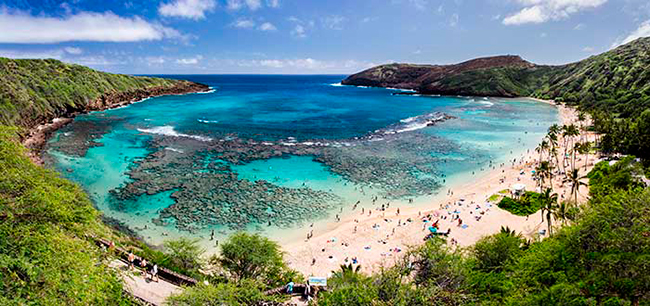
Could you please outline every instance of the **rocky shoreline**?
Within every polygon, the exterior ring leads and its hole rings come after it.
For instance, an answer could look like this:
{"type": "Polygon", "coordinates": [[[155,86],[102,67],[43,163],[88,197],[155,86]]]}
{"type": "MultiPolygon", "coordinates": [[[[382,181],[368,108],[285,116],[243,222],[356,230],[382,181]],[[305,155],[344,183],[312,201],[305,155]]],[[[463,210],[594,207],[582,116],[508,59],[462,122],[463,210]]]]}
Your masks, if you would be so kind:
{"type": "Polygon", "coordinates": [[[180,81],[173,86],[169,87],[159,86],[134,90],[130,91],[108,93],[103,95],[96,99],[90,101],[82,108],[69,108],[64,110],[60,115],[55,117],[42,119],[40,124],[30,128],[28,133],[23,137],[22,142],[24,146],[28,149],[28,156],[35,164],[42,165],[44,164],[41,154],[47,142],[53,134],[55,132],[73,121],[77,115],[94,111],[100,111],[125,106],[148,98],[169,95],[179,95],[193,93],[206,92],[211,89],[208,85],[186,81],[180,81]]]}

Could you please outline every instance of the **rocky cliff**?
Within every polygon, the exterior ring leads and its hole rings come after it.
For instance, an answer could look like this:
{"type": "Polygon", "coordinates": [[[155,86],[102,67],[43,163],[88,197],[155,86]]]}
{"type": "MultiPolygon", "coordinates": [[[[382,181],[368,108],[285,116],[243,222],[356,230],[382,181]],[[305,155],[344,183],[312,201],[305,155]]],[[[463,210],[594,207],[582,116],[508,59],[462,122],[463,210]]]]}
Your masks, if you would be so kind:
{"type": "Polygon", "coordinates": [[[527,96],[563,101],[588,107],[604,107],[627,116],[631,115],[644,105],[650,105],[650,37],[646,37],[578,62],[555,66],[536,65],[526,61],[517,56],[502,56],[481,58],[453,65],[427,65],[393,64],[379,66],[354,74],[343,80],[341,84],[413,89],[426,94],[488,96],[510,97],[527,96]]]}
{"type": "Polygon", "coordinates": [[[349,85],[381,87],[390,87],[406,89],[412,89],[422,92],[444,94],[448,92],[447,87],[441,82],[456,75],[468,72],[487,69],[501,68],[522,69],[534,68],[535,65],[524,60],[518,56],[506,55],[508,56],[500,56],[480,58],[471,60],[457,64],[449,65],[425,65],[403,64],[391,64],[374,67],[350,76],[341,82],[342,84],[349,85]]]}
{"type": "Polygon", "coordinates": [[[76,113],[104,109],[121,105],[152,96],[171,94],[179,94],[209,90],[208,86],[185,81],[107,73],[94,70],[83,66],[65,63],[52,59],[42,60],[0,58],[0,125],[12,125],[29,128],[48,122],[57,117],[67,117],[76,113]]]}

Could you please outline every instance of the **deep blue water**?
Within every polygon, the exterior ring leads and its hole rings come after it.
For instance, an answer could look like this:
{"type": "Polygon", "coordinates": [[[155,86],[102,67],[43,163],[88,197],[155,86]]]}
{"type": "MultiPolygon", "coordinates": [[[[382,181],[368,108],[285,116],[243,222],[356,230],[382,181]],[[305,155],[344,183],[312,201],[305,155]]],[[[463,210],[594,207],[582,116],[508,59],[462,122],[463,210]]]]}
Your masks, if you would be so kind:
{"type": "MultiPolygon", "coordinates": [[[[362,136],[396,124],[401,130],[413,130],[400,133],[407,139],[415,133],[453,144],[453,149],[446,150],[432,149],[421,142],[397,148],[389,146],[384,150],[380,140],[362,154],[378,154],[385,158],[413,158],[417,156],[436,156],[446,161],[436,166],[445,177],[445,184],[464,179],[489,161],[503,161],[535,146],[550,125],[558,121],[556,109],[550,105],[525,99],[491,99],[480,97],[442,97],[393,95],[397,90],[336,85],[346,76],[329,75],[297,76],[265,75],[166,75],[162,77],[185,79],[206,84],[214,88],[214,93],[158,97],[122,108],[78,116],[74,123],[58,132],[51,141],[49,150],[55,167],[67,177],[81,184],[89,193],[99,209],[109,216],[137,229],[154,243],[162,240],[161,232],[181,235],[170,225],[159,227],[151,223],[161,209],[174,203],[168,191],[138,198],[139,205],[130,210],[118,209],[111,205],[109,192],[130,182],[127,172],[134,164],[152,152],[150,140],[166,136],[166,149],[182,155],[186,138],[219,140],[236,138],[271,142],[289,139],[298,142],[317,139],[344,140],[362,136]],[[100,145],[89,148],[85,156],[75,156],[61,149],[61,145],[88,128],[88,122],[102,131],[93,140],[100,145]],[[431,127],[421,128],[408,120],[418,115],[441,112],[457,117],[431,127]]],[[[341,197],[346,203],[363,197],[338,174],[332,173],[323,165],[306,156],[285,159],[275,158],[232,166],[233,171],[242,179],[254,180],[263,179],[277,185],[292,188],[306,187],[329,192],[341,197]]],[[[159,169],[175,166],[170,164],[159,169]]]]}

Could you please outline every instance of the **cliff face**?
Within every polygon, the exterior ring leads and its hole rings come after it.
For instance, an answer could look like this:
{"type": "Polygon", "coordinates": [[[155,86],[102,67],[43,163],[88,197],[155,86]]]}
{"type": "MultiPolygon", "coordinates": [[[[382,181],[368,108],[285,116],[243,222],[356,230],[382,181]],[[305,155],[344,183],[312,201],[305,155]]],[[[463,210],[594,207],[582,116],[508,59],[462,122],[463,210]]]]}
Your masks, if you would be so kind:
{"type": "Polygon", "coordinates": [[[30,156],[35,163],[40,163],[40,153],[51,134],[58,129],[71,122],[73,117],[80,113],[102,110],[122,106],[136,101],[155,96],[204,92],[210,88],[206,85],[186,81],[103,73],[83,66],[67,64],[54,60],[17,60],[0,58],[0,125],[18,126],[30,131],[28,134],[22,133],[23,143],[30,151],[30,156]]]}
{"type": "Polygon", "coordinates": [[[441,81],[447,78],[467,72],[485,69],[498,68],[504,68],[523,69],[536,67],[535,65],[528,62],[517,56],[513,56],[507,55],[474,59],[462,63],[450,65],[423,65],[401,64],[391,64],[374,67],[350,76],[341,82],[342,84],[349,85],[371,86],[378,87],[390,87],[406,89],[414,89],[422,92],[441,93],[445,90],[441,85],[441,81]]]}
{"type": "Polygon", "coordinates": [[[70,111],[75,112],[83,112],[103,110],[117,107],[125,105],[150,97],[166,95],[175,95],[200,92],[205,92],[210,90],[209,86],[202,84],[185,81],[177,81],[176,83],[166,86],[157,86],[145,88],[141,88],[127,91],[106,93],[97,98],[90,101],[79,109],[67,109],[69,115],[70,111]]]}
{"type": "Polygon", "coordinates": [[[342,81],[343,84],[414,89],[421,93],[430,94],[453,95],[492,96],[506,97],[529,96],[562,101],[589,106],[616,107],[615,111],[627,116],[638,110],[638,105],[650,105],[650,37],[642,38],[599,55],[571,64],[556,66],[535,65],[524,60],[517,56],[502,56],[481,58],[454,65],[424,65],[392,64],[375,67],[350,76],[342,81]]]}
{"type": "Polygon", "coordinates": [[[184,81],[146,77],[141,77],[101,72],[79,65],[68,64],[55,60],[37,60],[0,58],[0,125],[12,125],[28,128],[50,121],[54,118],[68,116],[73,113],[105,109],[148,97],[169,94],[178,94],[208,90],[208,86],[184,81]]]}

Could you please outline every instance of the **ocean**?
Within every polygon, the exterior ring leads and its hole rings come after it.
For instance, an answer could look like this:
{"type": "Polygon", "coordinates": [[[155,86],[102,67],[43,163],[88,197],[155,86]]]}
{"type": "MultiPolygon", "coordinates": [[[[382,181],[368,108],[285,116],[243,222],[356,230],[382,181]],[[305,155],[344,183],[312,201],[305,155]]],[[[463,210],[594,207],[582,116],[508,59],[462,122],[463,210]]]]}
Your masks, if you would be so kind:
{"type": "Polygon", "coordinates": [[[71,124],[58,131],[48,143],[46,157],[49,165],[84,188],[96,206],[103,214],[136,232],[151,244],[181,236],[197,238],[207,247],[212,243],[212,232],[218,240],[238,230],[260,233],[282,242],[302,237],[308,226],[329,223],[359,207],[373,208],[384,203],[395,205],[432,205],[441,193],[498,163],[507,162],[536,146],[552,123],[559,123],[558,112],[552,105],[527,99],[507,99],[478,97],[419,96],[395,89],[341,86],[342,75],[166,75],[161,77],[190,80],[212,86],[212,92],[151,98],[124,107],[81,115],[71,124]]]}

